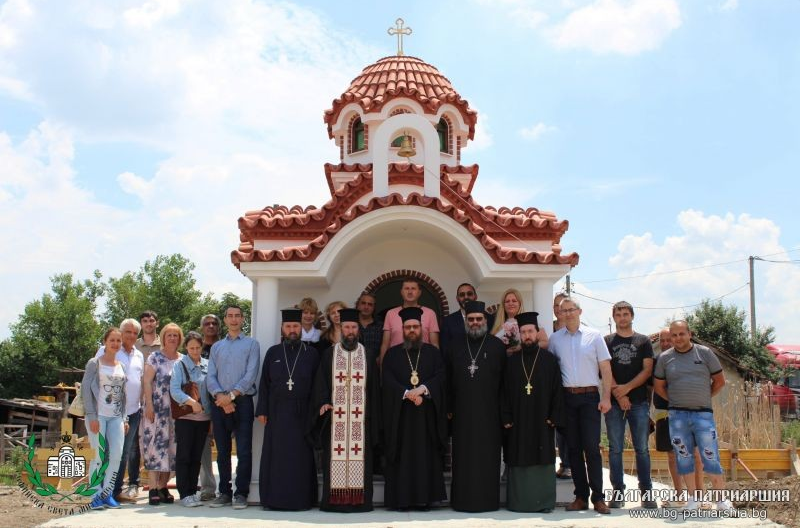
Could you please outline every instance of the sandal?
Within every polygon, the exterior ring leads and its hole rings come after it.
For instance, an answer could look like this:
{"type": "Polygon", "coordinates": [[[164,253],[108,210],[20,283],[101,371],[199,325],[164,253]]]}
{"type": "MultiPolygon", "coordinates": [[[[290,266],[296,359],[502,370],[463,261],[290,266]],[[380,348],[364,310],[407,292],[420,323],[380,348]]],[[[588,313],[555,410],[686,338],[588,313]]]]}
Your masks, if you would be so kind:
{"type": "Polygon", "coordinates": [[[161,502],[165,503],[166,504],[170,504],[174,503],[174,498],[169,492],[167,488],[164,488],[157,490],[157,492],[160,498],[161,502]]]}
{"type": "Polygon", "coordinates": [[[159,505],[160,503],[160,499],[159,490],[154,489],[150,489],[149,492],[149,505],[154,506],[159,505]]]}

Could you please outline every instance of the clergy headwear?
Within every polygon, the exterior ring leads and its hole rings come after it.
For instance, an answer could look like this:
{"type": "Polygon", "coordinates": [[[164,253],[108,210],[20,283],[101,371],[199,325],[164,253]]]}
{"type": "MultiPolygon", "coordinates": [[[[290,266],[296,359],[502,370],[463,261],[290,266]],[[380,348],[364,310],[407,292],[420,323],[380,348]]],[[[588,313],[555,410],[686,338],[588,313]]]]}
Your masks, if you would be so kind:
{"type": "Polygon", "coordinates": [[[539,330],[538,319],[538,312],[525,312],[517,315],[516,318],[519,329],[526,325],[534,325],[539,330]]]}
{"type": "Polygon", "coordinates": [[[348,322],[352,322],[359,323],[359,312],[357,309],[349,308],[343,308],[339,310],[340,323],[348,322]]]}
{"type": "Polygon", "coordinates": [[[399,310],[399,315],[404,323],[409,320],[416,320],[421,322],[422,317],[423,313],[422,309],[418,307],[407,307],[399,310]]]}
{"type": "Polygon", "coordinates": [[[485,315],[485,303],[481,301],[467,301],[464,306],[465,314],[476,313],[480,313],[485,315]]]}
{"type": "Polygon", "coordinates": [[[282,323],[293,322],[297,322],[297,323],[301,322],[302,314],[302,310],[298,309],[282,309],[281,312],[282,319],[282,323]]]}

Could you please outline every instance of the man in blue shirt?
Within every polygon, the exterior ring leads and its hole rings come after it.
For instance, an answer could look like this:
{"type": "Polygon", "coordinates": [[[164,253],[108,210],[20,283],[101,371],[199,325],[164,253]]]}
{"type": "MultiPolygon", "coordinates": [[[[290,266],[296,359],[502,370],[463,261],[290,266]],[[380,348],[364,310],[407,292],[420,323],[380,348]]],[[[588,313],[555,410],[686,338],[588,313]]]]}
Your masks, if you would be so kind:
{"type": "Polygon", "coordinates": [[[219,507],[233,503],[233,509],[243,509],[247,507],[252,467],[252,436],[254,416],[253,396],[256,392],[256,382],[260,359],[260,346],[256,340],[241,334],[243,320],[242,309],[237,306],[230,306],[226,309],[224,321],[229,330],[226,337],[212,345],[208,369],[207,382],[208,391],[214,398],[211,415],[214,435],[217,447],[217,462],[219,474],[219,496],[208,506],[219,507]],[[237,451],[236,492],[232,494],[231,475],[231,438],[234,434],[236,438],[237,451]]]}

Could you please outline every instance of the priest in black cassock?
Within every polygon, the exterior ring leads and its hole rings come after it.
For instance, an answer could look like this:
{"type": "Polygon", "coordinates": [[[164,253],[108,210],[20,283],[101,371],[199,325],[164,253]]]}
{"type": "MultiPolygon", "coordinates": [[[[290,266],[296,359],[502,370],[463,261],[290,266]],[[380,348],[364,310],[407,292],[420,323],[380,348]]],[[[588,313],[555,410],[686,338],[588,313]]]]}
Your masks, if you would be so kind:
{"type": "Polygon", "coordinates": [[[389,348],[382,362],[382,416],[386,456],[385,479],[385,506],[390,509],[405,510],[412,508],[426,510],[436,503],[447,499],[443,475],[443,455],[447,440],[445,406],[445,368],[441,353],[435,346],[422,342],[422,310],[418,307],[406,307],[399,312],[403,325],[403,343],[389,348]]]}
{"type": "Polygon", "coordinates": [[[554,428],[566,426],[566,419],[559,362],[554,355],[537,344],[538,325],[536,312],[528,312],[517,315],[522,351],[508,359],[506,367],[503,407],[503,422],[509,433],[507,463],[509,467],[508,480],[507,506],[509,510],[523,512],[551,512],[555,506],[556,498],[555,456],[554,428]]]}
{"type": "Polygon", "coordinates": [[[373,510],[373,486],[372,475],[373,449],[379,438],[380,383],[375,354],[367,349],[359,341],[359,311],[355,309],[341,309],[339,313],[341,324],[341,341],[323,351],[314,384],[311,408],[311,433],[322,447],[321,455],[323,479],[323,485],[320,509],[324,511],[349,512],[364,512],[373,510]]]}
{"type": "Polygon", "coordinates": [[[265,426],[260,465],[259,484],[260,501],[263,507],[278,510],[308,510],[317,502],[317,477],[312,444],[306,438],[308,415],[312,386],[319,362],[318,352],[311,346],[300,340],[302,311],[297,309],[282,310],[282,342],[268,349],[263,363],[255,416],[261,424],[265,426]]]}
{"type": "Polygon", "coordinates": [[[500,415],[502,391],[506,362],[506,346],[500,339],[488,332],[488,326],[484,302],[467,301],[464,308],[467,331],[461,341],[450,342],[445,351],[445,358],[448,370],[449,394],[448,403],[451,415],[452,443],[452,484],[450,504],[454,510],[469,512],[493,511],[499,509],[500,495],[500,464],[503,428],[500,415]]]}

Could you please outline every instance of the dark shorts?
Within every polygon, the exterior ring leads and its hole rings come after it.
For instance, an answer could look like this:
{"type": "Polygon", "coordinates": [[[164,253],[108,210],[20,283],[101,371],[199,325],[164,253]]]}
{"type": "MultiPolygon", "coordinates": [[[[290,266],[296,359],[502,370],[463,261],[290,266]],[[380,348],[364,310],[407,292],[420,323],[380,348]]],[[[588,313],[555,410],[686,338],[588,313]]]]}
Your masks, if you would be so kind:
{"type": "Polygon", "coordinates": [[[655,439],[656,451],[661,452],[672,452],[673,448],[671,442],[669,427],[669,418],[663,418],[663,419],[656,421],[655,432],[655,439]]]}

